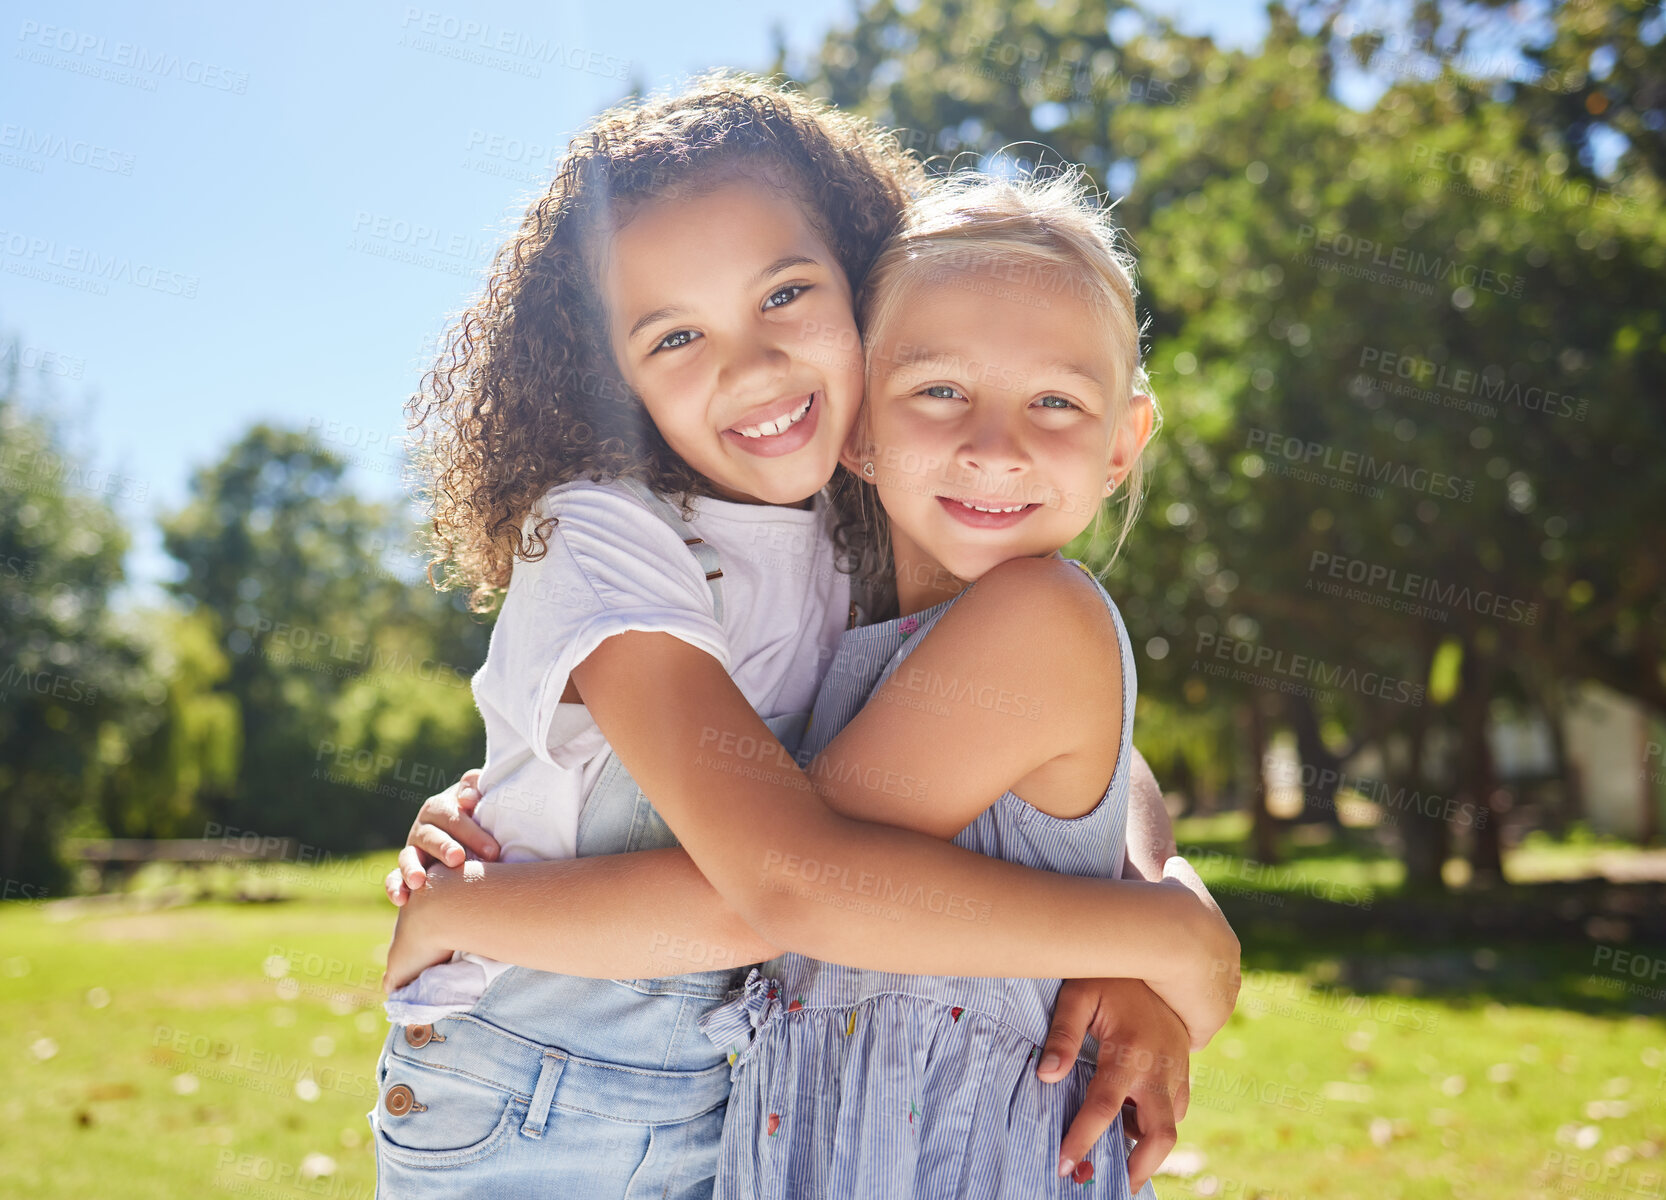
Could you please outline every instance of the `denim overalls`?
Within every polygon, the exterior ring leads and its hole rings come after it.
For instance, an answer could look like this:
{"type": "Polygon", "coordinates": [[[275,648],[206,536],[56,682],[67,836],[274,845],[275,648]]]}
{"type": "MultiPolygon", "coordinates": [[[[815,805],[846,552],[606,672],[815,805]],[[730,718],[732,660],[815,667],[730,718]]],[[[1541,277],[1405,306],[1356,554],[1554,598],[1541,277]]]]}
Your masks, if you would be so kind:
{"type": "MultiPolygon", "coordinates": [[[[704,1200],[712,1193],[730,1077],[727,1055],[701,1032],[698,1021],[744,982],[748,968],[705,971],[657,979],[595,980],[514,967],[495,978],[473,1008],[424,1025],[392,1026],[378,1063],[378,1104],[369,1115],[377,1146],[378,1200],[475,1197],[654,1198],[704,1200]]],[[[680,844],[612,751],[581,812],[577,849],[580,857],[671,847],[680,844]]],[[[676,507],[633,481],[626,481],[682,538],[705,570],[720,623],[724,608],[716,550],[690,534],[676,507]]],[[[789,751],[796,750],[806,713],[765,721],[789,751]]]]}

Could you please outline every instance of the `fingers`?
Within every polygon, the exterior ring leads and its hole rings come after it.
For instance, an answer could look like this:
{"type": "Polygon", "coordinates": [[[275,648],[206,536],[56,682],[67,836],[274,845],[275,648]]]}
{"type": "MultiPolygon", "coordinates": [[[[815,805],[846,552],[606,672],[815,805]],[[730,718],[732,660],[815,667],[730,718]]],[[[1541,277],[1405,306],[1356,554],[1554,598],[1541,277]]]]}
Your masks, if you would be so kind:
{"type": "Polygon", "coordinates": [[[1140,1138],[1128,1159],[1130,1190],[1137,1193],[1158,1169],[1177,1143],[1176,1122],[1173,1109],[1164,1093],[1155,1087],[1148,1093],[1142,1093],[1136,1100],[1140,1138]]]}
{"type": "Polygon", "coordinates": [[[452,867],[462,865],[464,848],[484,861],[495,861],[501,851],[494,838],[469,815],[456,806],[431,800],[421,811],[408,839],[408,844],[416,846],[452,867]]]}
{"type": "Polygon", "coordinates": [[[407,846],[428,857],[418,859],[424,867],[431,861],[437,861],[451,867],[460,867],[467,858],[465,844],[447,827],[426,822],[413,829],[407,846]]]}
{"type": "Polygon", "coordinates": [[[464,772],[455,788],[458,806],[464,813],[472,813],[480,798],[479,782],[482,771],[477,768],[464,772]]]}
{"type": "Polygon", "coordinates": [[[1113,1072],[1099,1071],[1090,1083],[1082,1104],[1066,1133],[1062,1144],[1058,1172],[1061,1177],[1068,1175],[1088,1156],[1095,1144],[1116,1119],[1127,1096],[1125,1082],[1113,1072]]]}
{"type": "Polygon", "coordinates": [[[1085,1036],[1098,1007],[1098,994],[1094,988],[1077,985],[1075,980],[1065,980],[1059,991],[1051,1025],[1038,1066],[1038,1077],[1047,1082],[1057,1082],[1070,1070],[1082,1048],[1085,1036]]]}
{"type": "Polygon", "coordinates": [[[410,894],[400,867],[395,867],[388,872],[384,880],[384,887],[390,901],[397,906],[403,906],[410,894]]]}
{"type": "Polygon", "coordinates": [[[400,850],[398,858],[398,869],[408,890],[413,892],[427,885],[426,864],[433,859],[427,856],[415,845],[408,845],[400,850]]]}

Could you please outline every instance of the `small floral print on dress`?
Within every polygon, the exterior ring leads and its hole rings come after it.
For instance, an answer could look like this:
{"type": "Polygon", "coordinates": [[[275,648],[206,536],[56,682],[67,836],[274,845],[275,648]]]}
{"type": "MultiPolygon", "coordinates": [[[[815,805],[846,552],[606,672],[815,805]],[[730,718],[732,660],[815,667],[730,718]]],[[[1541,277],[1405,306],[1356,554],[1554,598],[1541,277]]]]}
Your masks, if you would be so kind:
{"type": "Polygon", "coordinates": [[[767,1132],[768,1136],[773,1137],[778,1133],[780,1122],[780,1117],[778,1113],[768,1113],[767,1132]]]}
{"type": "Polygon", "coordinates": [[[802,995],[798,995],[787,1007],[788,1012],[797,1011],[803,1008],[802,995]]]}
{"type": "Polygon", "coordinates": [[[914,1118],[922,1111],[917,1105],[915,1101],[910,1100],[909,1105],[908,1120],[910,1125],[914,1126],[914,1118]]]}
{"type": "Polygon", "coordinates": [[[1078,1184],[1087,1184],[1094,1178],[1094,1168],[1090,1162],[1084,1161],[1077,1164],[1072,1173],[1072,1180],[1078,1184]]]}
{"type": "Polygon", "coordinates": [[[853,1034],[856,1021],[856,1011],[853,1009],[848,1016],[845,1028],[845,1032],[846,1036],[852,1036],[853,1034]]]}
{"type": "Polygon", "coordinates": [[[918,618],[914,616],[910,616],[902,619],[899,623],[899,629],[903,636],[907,637],[917,630],[919,623],[918,618]]]}
{"type": "Polygon", "coordinates": [[[951,1015],[954,1021],[958,1023],[964,1011],[963,1006],[955,1006],[951,1008],[951,1015]]]}

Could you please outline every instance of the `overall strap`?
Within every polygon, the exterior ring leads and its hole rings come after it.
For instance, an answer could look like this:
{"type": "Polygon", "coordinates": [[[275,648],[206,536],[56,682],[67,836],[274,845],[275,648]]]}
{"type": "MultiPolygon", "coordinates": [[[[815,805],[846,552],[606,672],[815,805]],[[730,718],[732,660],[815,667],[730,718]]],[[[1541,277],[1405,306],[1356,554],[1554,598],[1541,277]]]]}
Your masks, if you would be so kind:
{"type": "Polygon", "coordinates": [[[615,481],[640,499],[673,530],[689,549],[702,569],[713,597],[715,619],[721,624],[724,610],[722,590],[718,581],[723,577],[718,554],[715,548],[693,534],[679,509],[640,480],[619,476],[615,481]]]}

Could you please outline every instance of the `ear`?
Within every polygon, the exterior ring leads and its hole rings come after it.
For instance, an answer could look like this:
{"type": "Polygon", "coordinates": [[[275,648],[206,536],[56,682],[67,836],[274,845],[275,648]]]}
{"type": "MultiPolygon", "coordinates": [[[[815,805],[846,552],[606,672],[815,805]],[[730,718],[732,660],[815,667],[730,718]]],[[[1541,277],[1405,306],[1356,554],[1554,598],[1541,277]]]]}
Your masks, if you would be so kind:
{"type": "Polygon", "coordinates": [[[1123,483],[1149,440],[1154,426],[1154,408],[1149,394],[1136,394],[1131,398],[1129,410],[1119,427],[1112,443],[1107,482],[1107,494],[1123,483]]]}
{"type": "Polygon", "coordinates": [[[859,416],[848,435],[839,455],[839,463],[856,476],[863,477],[862,464],[872,461],[875,451],[866,435],[865,421],[859,416]]]}

